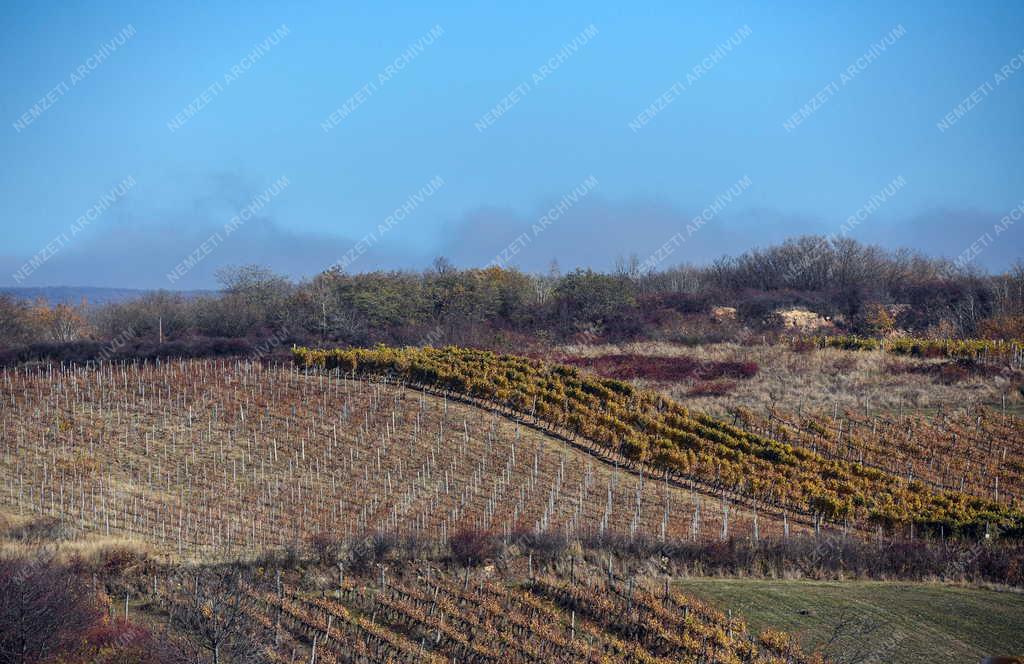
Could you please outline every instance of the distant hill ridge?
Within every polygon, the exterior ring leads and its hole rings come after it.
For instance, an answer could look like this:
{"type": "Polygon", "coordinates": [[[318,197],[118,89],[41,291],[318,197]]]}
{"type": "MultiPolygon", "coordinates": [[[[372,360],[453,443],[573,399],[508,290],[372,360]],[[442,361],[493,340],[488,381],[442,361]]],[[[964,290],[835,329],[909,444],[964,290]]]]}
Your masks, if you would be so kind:
{"type": "MultiPolygon", "coordinates": [[[[20,299],[31,301],[35,301],[42,298],[51,305],[60,304],[79,305],[83,300],[91,305],[99,305],[123,302],[137,299],[156,291],[152,289],[113,288],[101,287],[59,286],[42,286],[40,287],[0,287],[0,294],[7,295],[20,299]]],[[[193,298],[215,293],[216,291],[198,290],[188,291],[169,291],[187,298],[193,298]]]]}

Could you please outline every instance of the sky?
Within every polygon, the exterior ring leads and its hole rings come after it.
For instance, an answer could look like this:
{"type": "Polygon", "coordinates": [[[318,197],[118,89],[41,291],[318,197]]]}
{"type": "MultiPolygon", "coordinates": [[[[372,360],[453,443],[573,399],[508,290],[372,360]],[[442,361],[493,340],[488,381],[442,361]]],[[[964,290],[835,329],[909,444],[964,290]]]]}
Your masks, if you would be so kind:
{"type": "Polygon", "coordinates": [[[186,289],[215,287],[217,268],[254,262],[300,279],[334,266],[353,272],[381,269],[424,269],[439,255],[462,267],[497,265],[546,272],[550,267],[607,269],[630,254],[656,270],[736,254],[806,233],[840,236],[965,260],[983,270],[1002,270],[1024,255],[1024,90],[1024,4],[1016,2],[795,3],[664,2],[464,3],[200,3],[6,2],[2,8],[0,114],[0,286],[64,285],[186,289]]]}

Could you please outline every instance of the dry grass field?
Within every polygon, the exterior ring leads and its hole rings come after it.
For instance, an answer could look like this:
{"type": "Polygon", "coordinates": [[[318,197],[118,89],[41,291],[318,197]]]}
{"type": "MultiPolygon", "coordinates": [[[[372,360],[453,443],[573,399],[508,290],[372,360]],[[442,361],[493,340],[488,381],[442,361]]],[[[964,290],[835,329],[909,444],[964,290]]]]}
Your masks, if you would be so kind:
{"type": "Polygon", "coordinates": [[[831,412],[835,409],[893,413],[913,411],[931,413],[946,409],[984,404],[1001,410],[1005,406],[1008,412],[1021,414],[1024,409],[1024,397],[1017,388],[1024,380],[1020,372],[994,372],[957,375],[954,382],[929,368],[948,364],[947,360],[898,357],[878,351],[850,351],[832,348],[797,351],[786,345],[725,343],[689,346],[657,342],[640,342],[621,344],[561,346],[554,351],[553,356],[595,357],[618,354],[659,357],[688,357],[703,361],[755,363],[759,369],[752,378],[730,380],[726,392],[715,395],[694,394],[693,389],[699,380],[681,382],[639,381],[672,397],[685,401],[689,407],[721,415],[737,405],[761,411],[769,406],[788,412],[807,411],[831,412]]]}

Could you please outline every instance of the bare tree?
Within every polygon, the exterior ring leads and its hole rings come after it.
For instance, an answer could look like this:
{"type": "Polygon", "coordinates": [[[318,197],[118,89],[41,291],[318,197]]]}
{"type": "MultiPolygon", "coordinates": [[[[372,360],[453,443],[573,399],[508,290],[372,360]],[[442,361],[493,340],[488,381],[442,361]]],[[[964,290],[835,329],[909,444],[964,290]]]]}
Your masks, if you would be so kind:
{"type": "Polygon", "coordinates": [[[49,661],[55,657],[74,653],[82,642],[82,635],[102,618],[102,613],[93,595],[77,576],[55,563],[49,555],[42,554],[39,558],[29,560],[19,559],[0,560],[0,664],[26,664],[49,661]]]}
{"type": "Polygon", "coordinates": [[[183,572],[178,585],[180,594],[171,613],[172,623],[192,635],[201,649],[209,654],[213,664],[220,664],[225,661],[259,661],[259,652],[255,649],[247,632],[245,619],[247,596],[243,589],[241,575],[237,570],[231,569],[218,570],[214,569],[190,577],[183,572]]]}

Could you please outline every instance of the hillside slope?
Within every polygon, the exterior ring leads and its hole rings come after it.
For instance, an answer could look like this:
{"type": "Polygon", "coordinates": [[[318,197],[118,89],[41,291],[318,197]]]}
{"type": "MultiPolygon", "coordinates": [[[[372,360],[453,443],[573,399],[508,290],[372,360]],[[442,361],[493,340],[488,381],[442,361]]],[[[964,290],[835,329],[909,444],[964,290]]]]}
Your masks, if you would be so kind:
{"type": "Polygon", "coordinates": [[[446,537],[459,528],[476,528],[510,537],[519,530],[590,534],[608,533],[703,540],[781,532],[781,524],[723,500],[635,474],[494,412],[390,383],[303,374],[290,367],[269,367],[242,361],[191,361],[95,368],[66,367],[40,371],[5,371],[0,378],[0,497],[23,514],[59,518],[71,536],[136,538],[174,555],[197,558],[251,556],[265,550],[301,545],[319,531],[348,537],[383,532],[446,537]]]}
{"type": "Polygon", "coordinates": [[[919,482],[841,458],[827,458],[815,450],[787,444],[736,427],[705,414],[691,412],[681,404],[623,382],[583,374],[577,369],[513,356],[453,347],[396,349],[381,346],[374,349],[330,350],[294,349],[295,360],[300,366],[354,375],[378,375],[491,403],[536,422],[601,445],[640,465],[700,483],[722,493],[755,501],[776,513],[796,512],[846,525],[893,530],[904,526],[941,536],[958,533],[973,537],[989,537],[993,531],[1013,537],[1024,536],[1024,515],[1020,509],[958,491],[934,490],[919,482]]]}

